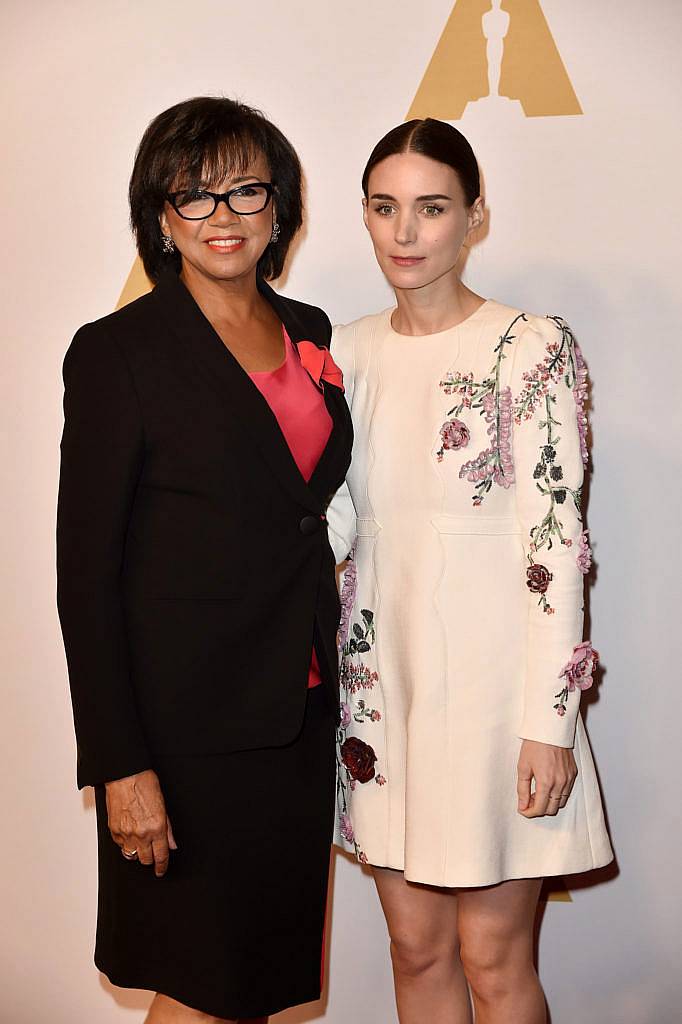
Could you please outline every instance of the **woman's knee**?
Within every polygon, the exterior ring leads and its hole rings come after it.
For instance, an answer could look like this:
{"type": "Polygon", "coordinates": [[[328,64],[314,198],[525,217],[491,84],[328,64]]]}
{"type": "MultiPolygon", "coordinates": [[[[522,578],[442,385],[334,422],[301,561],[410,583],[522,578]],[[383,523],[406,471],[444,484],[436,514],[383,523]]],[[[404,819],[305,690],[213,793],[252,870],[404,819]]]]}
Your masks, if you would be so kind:
{"type": "Polygon", "coordinates": [[[460,957],[465,976],[475,996],[484,1001],[493,1001],[500,998],[513,989],[522,975],[527,971],[533,971],[532,954],[532,945],[526,936],[503,934],[493,934],[482,929],[478,934],[461,938],[460,957]]]}
{"type": "Polygon", "coordinates": [[[391,937],[390,950],[394,971],[404,977],[417,978],[429,972],[440,971],[448,971],[459,965],[456,947],[451,942],[419,935],[403,934],[391,937]]]}

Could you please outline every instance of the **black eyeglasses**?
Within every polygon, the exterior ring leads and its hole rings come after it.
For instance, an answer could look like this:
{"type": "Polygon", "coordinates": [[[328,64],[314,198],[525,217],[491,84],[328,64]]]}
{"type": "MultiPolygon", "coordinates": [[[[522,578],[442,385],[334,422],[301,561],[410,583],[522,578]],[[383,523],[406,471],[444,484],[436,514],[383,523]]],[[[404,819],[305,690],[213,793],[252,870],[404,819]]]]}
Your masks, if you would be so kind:
{"type": "Polygon", "coordinates": [[[174,209],[182,218],[190,220],[206,219],[212,215],[220,202],[225,202],[229,209],[239,215],[249,215],[259,213],[267,207],[275,190],[274,182],[253,182],[235,187],[224,193],[218,194],[199,188],[183,190],[168,194],[167,198],[174,209]]]}

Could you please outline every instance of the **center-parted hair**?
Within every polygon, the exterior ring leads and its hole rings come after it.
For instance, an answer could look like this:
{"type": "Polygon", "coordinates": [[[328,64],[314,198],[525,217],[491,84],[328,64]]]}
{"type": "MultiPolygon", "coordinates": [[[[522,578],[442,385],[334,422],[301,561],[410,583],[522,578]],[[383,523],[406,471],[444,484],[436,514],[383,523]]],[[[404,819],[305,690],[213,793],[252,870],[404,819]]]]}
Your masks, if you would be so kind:
{"type": "Polygon", "coordinates": [[[258,262],[259,273],[270,281],[281,274],[289,247],[303,220],[301,166],[296,152],[281,131],[259,111],[240,102],[220,97],[197,97],[176,104],[153,119],[146,129],[138,148],[129,187],[130,218],[138,250],[148,277],[155,282],[166,267],[173,267],[179,271],[182,260],[178,251],[166,255],[163,250],[159,220],[168,193],[182,188],[209,187],[223,181],[226,177],[244,174],[249,164],[261,154],[265,157],[276,190],[274,196],[280,232],[278,241],[269,244],[258,262]]]}
{"type": "Polygon", "coordinates": [[[436,119],[428,118],[411,120],[392,129],[375,146],[369,158],[362,177],[362,186],[365,197],[368,198],[368,183],[371,172],[378,163],[391,156],[406,153],[418,153],[449,166],[455,171],[463,189],[466,205],[471,207],[480,194],[480,178],[478,164],[472,148],[465,136],[450,124],[436,119]]]}

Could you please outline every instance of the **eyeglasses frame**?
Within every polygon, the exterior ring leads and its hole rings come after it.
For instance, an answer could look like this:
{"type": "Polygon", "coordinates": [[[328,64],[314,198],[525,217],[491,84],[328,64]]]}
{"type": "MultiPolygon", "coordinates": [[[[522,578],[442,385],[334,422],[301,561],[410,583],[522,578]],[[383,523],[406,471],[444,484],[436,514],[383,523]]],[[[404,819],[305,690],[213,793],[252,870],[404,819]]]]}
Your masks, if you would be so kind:
{"type": "Polygon", "coordinates": [[[176,213],[183,219],[191,221],[205,220],[213,216],[220,202],[225,202],[229,209],[238,216],[250,216],[264,211],[269,205],[276,190],[276,184],[271,182],[254,181],[256,182],[246,182],[220,194],[203,189],[196,189],[208,197],[211,197],[214,202],[213,211],[201,217],[189,217],[183,214],[176,204],[178,196],[192,190],[186,189],[167,194],[166,198],[176,213]],[[248,212],[235,210],[230,202],[230,197],[248,187],[257,187],[264,188],[268,194],[265,204],[260,210],[248,212]]]}

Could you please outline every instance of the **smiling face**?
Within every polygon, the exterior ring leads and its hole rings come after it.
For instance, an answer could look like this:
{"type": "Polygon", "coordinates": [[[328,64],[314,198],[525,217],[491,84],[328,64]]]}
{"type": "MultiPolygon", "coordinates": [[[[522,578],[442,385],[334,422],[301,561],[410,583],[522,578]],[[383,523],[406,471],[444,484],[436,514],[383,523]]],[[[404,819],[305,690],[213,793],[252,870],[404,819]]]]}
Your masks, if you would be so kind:
{"type": "Polygon", "coordinates": [[[389,156],[372,169],[368,183],[368,198],[363,201],[365,223],[370,233],[378,263],[392,287],[399,289],[414,289],[426,287],[447,275],[457,275],[457,264],[462,245],[469,233],[481,224],[483,219],[483,200],[479,197],[471,207],[467,207],[458,174],[450,166],[417,153],[408,152],[389,156]]]}
{"type": "MultiPolygon", "coordinates": [[[[182,259],[182,272],[184,276],[197,274],[215,281],[232,281],[252,274],[271,239],[275,208],[273,200],[261,212],[253,214],[236,214],[224,202],[220,202],[211,216],[203,220],[187,220],[180,216],[170,203],[166,201],[160,220],[161,232],[171,236],[182,259]]],[[[271,174],[265,157],[259,153],[243,168],[219,182],[201,183],[209,192],[222,193],[241,185],[248,186],[249,182],[271,182],[271,174]]],[[[189,182],[177,181],[171,191],[175,192],[187,187],[189,182]]]]}

